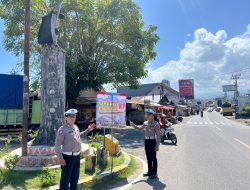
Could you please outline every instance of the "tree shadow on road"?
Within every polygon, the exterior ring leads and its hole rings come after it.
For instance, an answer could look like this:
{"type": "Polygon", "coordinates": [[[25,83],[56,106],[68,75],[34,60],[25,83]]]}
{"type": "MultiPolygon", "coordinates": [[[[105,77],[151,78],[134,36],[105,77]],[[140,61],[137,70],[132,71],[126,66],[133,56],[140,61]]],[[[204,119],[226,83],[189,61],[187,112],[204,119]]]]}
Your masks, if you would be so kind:
{"type": "Polygon", "coordinates": [[[174,145],[171,141],[165,141],[160,144],[165,145],[176,146],[178,145],[174,145]]]}
{"type": "Polygon", "coordinates": [[[140,183],[146,183],[151,186],[153,190],[165,190],[167,189],[166,184],[162,183],[159,179],[158,177],[157,179],[153,179],[141,180],[138,181],[133,183],[133,185],[140,183]]]}
{"type": "Polygon", "coordinates": [[[144,147],[144,133],[141,131],[136,130],[132,129],[126,129],[122,130],[114,130],[114,137],[118,139],[120,141],[120,145],[123,147],[127,147],[132,149],[136,149],[139,148],[144,147]]]}

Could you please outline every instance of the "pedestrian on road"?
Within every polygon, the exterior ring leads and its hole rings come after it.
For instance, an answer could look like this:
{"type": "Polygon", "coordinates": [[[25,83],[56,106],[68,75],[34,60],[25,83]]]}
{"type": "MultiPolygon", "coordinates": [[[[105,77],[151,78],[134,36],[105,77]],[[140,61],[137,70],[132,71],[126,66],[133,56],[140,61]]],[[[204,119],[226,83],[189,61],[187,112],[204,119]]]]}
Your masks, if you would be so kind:
{"type": "Polygon", "coordinates": [[[201,117],[203,117],[203,109],[201,109],[201,117]]]}
{"type": "Polygon", "coordinates": [[[78,127],[75,125],[77,110],[75,109],[71,109],[65,112],[65,124],[58,129],[55,142],[55,146],[57,155],[59,157],[59,161],[61,166],[61,171],[60,190],[68,190],[70,183],[70,190],[76,190],[78,182],[80,169],[80,165],[81,143],[81,136],[85,136],[90,132],[95,129],[95,124],[93,124],[89,125],[87,129],[85,131],[81,132],[80,132],[78,127]]]}
{"type": "Polygon", "coordinates": [[[155,113],[152,109],[148,109],[147,111],[146,109],[146,121],[144,122],[142,126],[137,126],[132,122],[130,120],[130,125],[136,129],[143,130],[144,130],[145,134],[145,149],[148,165],[148,172],[143,174],[144,176],[148,176],[150,179],[154,179],[157,178],[157,164],[156,152],[159,151],[159,147],[161,139],[161,136],[159,123],[154,120],[154,117],[155,113]]]}

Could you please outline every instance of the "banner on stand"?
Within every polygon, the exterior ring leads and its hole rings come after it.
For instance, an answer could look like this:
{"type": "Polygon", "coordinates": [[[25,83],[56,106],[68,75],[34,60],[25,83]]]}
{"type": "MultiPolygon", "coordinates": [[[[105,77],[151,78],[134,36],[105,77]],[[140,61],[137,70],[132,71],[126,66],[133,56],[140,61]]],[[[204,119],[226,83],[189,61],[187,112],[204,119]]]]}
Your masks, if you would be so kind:
{"type": "Polygon", "coordinates": [[[122,128],[126,127],[126,95],[124,94],[115,93],[97,92],[96,114],[96,123],[97,127],[102,128],[122,128]]]}

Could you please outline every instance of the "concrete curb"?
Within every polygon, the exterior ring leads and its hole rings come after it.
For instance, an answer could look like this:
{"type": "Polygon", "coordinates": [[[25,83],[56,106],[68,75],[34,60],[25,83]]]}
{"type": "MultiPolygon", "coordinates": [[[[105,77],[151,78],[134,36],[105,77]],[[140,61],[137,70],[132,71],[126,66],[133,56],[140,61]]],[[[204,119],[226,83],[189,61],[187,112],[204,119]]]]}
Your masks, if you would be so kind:
{"type": "Polygon", "coordinates": [[[121,187],[117,189],[119,190],[125,190],[129,188],[136,182],[142,179],[143,177],[144,170],[145,171],[147,171],[147,163],[142,159],[134,155],[130,154],[128,155],[132,156],[141,162],[143,166],[143,170],[137,178],[136,178],[126,185],[125,185],[121,187]]]}
{"type": "MultiPolygon", "coordinates": [[[[85,184],[89,184],[96,183],[101,180],[107,177],[110,177],[119,172],[127,168],[131,162],[131,156],[128,154],[124,152],[122,152],[124,155],[124,161],[122,165],[117,166],[113,168],[112,172],[110,171],[105,171],[100,174],[96,176],[90,176],[86,178],[82,179],[79,179],[78,186],[78,187],[82,187],[85,184]]],[[[59,188],[59,186],[57,185],[50,187],[47,188],[50,190],[58,190],[59,188]]]]}

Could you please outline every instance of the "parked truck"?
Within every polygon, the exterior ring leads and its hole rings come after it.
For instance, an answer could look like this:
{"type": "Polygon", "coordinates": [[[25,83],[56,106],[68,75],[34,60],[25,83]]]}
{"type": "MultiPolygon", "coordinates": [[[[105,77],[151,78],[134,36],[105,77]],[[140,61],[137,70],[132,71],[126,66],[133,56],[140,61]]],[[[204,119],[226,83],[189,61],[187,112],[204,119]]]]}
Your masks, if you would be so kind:
{"type": "MultiPolygon", "coordinates": [[[[21,133],[22,119],[23,94],[23,76],[19,75],[14,75],[0,74],[0,87],[1,91],[0,96],[0,135],[6,135],[19,134],[21,133]]],[[[40,126],[40,99],[36,96],[30,96],[29,109],[29,128],[34,128],[40,126]]]]}
{"type": "Polygon", "coordinates": [[[223,116],[232,116],[233,115],[233,111],[232,104],[230,102],[226,102],[222,104],[222,112],[223,116]]]}

